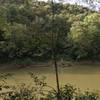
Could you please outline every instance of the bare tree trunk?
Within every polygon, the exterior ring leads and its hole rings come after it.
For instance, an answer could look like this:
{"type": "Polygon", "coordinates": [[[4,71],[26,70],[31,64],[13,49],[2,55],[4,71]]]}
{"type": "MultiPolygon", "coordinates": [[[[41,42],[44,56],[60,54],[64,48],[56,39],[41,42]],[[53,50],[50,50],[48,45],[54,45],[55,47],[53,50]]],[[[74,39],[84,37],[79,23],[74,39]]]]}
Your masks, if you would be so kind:
{"type": "MultiPolygon", "coordinates": [[[[52,40],[52,58],[55,69],[56,78],[57,90],[57,100],[61,100],[60,90],[59,83],[59,79],[58,68],[57,61],[57,57],[56,44],[56,40],[54,39],[55,37],[53,31],[53,29],[52,30],[52,38],[51,36],[52,40]]],[[[55,18],[54,11],[54,1],[52,0],[52,28],[55,28],[54,27],[54,16],[55,18]]]]}

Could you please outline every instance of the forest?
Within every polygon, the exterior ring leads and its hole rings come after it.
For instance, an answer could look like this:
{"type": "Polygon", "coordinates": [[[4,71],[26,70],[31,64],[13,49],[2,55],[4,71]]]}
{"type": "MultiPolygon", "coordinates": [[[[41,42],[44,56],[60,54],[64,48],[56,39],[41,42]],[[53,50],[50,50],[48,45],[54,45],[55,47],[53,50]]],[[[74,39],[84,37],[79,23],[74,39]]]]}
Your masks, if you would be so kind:
{"type": "Polygon", "coordinates": [[[53,9],[54,16],[53,25],[52,22],[52,2],[48,1],[49,2],[38,1],[34,2],[22,0],[1,0],[0,3],[0,61],[12,61],[18,59],[27,59],[27,58],[40,61],[49,60],[52,58],[52,32],[54,35],[55,47],[57,58],[57,59],[61,59],[61,58],[69,60],[100,60],[100,13],[78,5],[63,4],[59,3],[55,3],[53,9]]]}
{"type": "MultiPolygon", "coordinates": [[[[77,4],[70,4],[56,3],[52,1],[48,0],[47,2],[43,1],[31,0],[0,0],[0,100],[100,100],[100,80],[99,82],[100,74],[100,10],[97,11],[77,4]]],[[[91,2],[92,5],[92,0],[85,0],[91,2]]]]}

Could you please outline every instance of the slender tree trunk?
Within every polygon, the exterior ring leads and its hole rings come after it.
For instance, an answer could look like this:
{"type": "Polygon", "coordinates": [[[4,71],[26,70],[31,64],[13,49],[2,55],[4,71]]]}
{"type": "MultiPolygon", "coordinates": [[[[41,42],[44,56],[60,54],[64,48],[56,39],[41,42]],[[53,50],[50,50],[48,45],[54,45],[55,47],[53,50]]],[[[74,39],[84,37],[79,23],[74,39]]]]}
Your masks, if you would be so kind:
{"type": "Polygon", "coordinates": [[[53,38],[55,38],[53,30],[54,26],[54,16],[55,18],[54,9],[54,1],[52,0],[52,38],[51,36],[52,40],[52,58],[55,69],[56,78],[57,90],[57,100],[61,100],[60,90],[59,83],[59,77],[58,70],[57,59],[57,55],[56,44],[56,40],[53,38]]]}

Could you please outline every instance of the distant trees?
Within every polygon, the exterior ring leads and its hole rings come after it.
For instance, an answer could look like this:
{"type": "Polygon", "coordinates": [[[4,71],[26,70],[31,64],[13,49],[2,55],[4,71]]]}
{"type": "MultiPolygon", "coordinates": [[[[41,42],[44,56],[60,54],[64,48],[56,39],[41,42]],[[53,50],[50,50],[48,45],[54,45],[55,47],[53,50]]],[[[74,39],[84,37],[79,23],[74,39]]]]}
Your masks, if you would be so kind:
{"type": "Polygon", "coordinates": [[[85,17],[83,21],[79,22],[81,21],[73,23],[72,27],[71,28],[70,35],[72,40],[75,46],[76,44],[77,46],[77,50],[74,51],[75,55],[78,59],[83,58],[92,59],[96,60],[94,59],[100,59],[100,53],[99,55],[100,49],[100,44],[99,46],[100,42],[100,21],[99,23],[100,18],[100,14],[94,13],[92,14],[90,14],[85,17]]]}
{"type": "Polygon", "coordinates": [[[38,60],[45,59],[51,59],[51,29],[52,29],[54,34],[56,43],[56,47],[58,58],[62,56],[69,59],[88,59],[86,58],[93,59],[100,59],[99,50],[99,39],[100,27],[99,29],[100,23],[100,14],[83,7],[77,5],[73,5],[65,4],[66,5],[60,4],[55,4],[55,12],[54,10],[55,15],[54,20],[54,24],[52,28],[52,12],[51,4],[49,1],[48,3],[42,2],[36,1],[38,2],[27,1],[29,2],[24,1],[24,3],[17,3],[16,5],[16,1],[11,0],[14,2],[12,3],[6,2],[6,1],[0,5],[0,58],[3,59],[20,59],[29,57],[33,59],[40,59],[38,60]]]}

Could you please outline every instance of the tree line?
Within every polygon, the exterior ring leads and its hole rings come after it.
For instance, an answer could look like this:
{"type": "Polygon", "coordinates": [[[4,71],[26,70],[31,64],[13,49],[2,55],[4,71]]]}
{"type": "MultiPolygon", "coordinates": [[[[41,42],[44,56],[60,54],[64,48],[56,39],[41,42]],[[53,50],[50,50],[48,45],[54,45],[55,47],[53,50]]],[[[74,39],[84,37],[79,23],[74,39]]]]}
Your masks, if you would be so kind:
{"type": "Polygon", "coordinates": [[[0,61],[5,60],[22,59],[29,58],[35,60],[48,60],[52,58],[52,31],[53,33],[55,38],[54,39],[56,47],[57,58],[59,59],[61,58],[73,60],[82,60],[86,59],[93,60],[100,60],[100,13],[90,10],[87,8],[76,5],[65,4],[55,3],[54,6],[54,11],[55,17],[54,15],[53,25],[52,22],[52,4],[50,1],[46,2],[38,2],[40,1],[32,2],[31,0],[27,2],[27,0],[23,0],[23,2],[19,0],[18,1],[14,0],[10,0],[13,2],[8,2],[5,0],[5,3],[1,0],[0,3],[0,61]]]}

